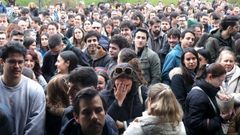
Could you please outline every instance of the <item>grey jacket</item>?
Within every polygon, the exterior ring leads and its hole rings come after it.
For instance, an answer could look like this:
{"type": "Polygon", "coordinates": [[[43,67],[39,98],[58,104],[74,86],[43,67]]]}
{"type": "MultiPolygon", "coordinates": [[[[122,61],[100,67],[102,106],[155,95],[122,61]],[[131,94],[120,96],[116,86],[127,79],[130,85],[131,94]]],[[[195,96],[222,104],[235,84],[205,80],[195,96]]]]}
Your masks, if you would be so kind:
{"type": "Polygon", "coordinates": [[[183,122],[177,123],[165,123],[161,122],[161,120],[158,116],[146,115],[141,117],[140,117],[136,120],[130,124],[130,125],[124,133],[123,135],[186,135],[185,127],[184,126],[183,122]]]}
{"type": "Polygon", "coordinates": [[[148,83],[148,85],[152,85],[153,84],[158,83],[162,80],[160,80],[161,74],[160,76],[161,68],[160,70],[161,64],[159,63],[161,63],[159,58],[157,54],[146,46],[143,51],[140,58],[141,67],[144,72],[144,77],[145,79],[148,83]]]}

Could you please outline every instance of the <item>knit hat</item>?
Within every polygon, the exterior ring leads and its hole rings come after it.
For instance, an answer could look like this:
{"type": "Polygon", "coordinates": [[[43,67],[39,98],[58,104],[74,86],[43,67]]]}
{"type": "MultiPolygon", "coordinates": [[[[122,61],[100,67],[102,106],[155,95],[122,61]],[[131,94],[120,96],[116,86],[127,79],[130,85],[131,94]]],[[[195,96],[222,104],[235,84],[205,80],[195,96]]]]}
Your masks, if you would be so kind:
{"type": "Polygon", "coordinates": [[[116,65],[112,72],[111,73],[111,78],[114,80],[120,77],[130,78],[131,79],[135,81],[137,80],[137,74],[135,70],[130,64],[126,63],[122,63],[117,65],[116,65]]]}
{"type": "Polygon", "coordinates": [[[187,21],[187,27],[190,28],[196,26],[198,23],[198,21],[192,18],[189,18],[187,21]]]}

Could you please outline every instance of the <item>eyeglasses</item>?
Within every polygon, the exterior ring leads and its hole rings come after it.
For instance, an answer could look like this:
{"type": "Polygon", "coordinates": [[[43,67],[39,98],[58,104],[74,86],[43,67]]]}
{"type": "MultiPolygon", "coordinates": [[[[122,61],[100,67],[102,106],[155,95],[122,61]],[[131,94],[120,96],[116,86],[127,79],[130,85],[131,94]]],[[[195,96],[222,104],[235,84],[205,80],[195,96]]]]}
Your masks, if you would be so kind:
{"type": "Polygon", "coordinates": [[[114,71],[115,76],[116,75],[124,73],[128,75],[132,75],[133,71],[132,69],[127,67],[128,68],[116,68],[114,71]]]}
{"type": "Polygon", "coordinates": [[[24,60],[18,60],[10,59],[5,61],[11,65],[16,65],[14,64],[23,65],[24,64],[24,60]]]}

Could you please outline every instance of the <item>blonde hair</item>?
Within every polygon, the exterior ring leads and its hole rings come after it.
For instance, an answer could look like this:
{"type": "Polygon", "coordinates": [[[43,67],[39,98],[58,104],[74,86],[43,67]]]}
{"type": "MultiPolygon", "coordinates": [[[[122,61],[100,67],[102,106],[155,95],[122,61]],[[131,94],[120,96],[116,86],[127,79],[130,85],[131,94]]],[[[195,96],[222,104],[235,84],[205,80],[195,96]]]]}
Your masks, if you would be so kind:
{"type": "Polygon", "coordinates": [[[234,57],[234,61],[236,61],[236,57],[234,52],[233,52],[229,50],[225,49],[221,51],[218,57],[215,62],[218,63],[220,63],[223,57],[227,54],[228,54],[234,57]]]}
{"type": "Polygon", "coordinates": [[[37,6],[34,2],[30,2],[28,5],[28,7],[29,9],[34,8],[38,7],[37,6]]]}
{"type": "Polygon", "coordinates": [[[149,89],[148,99],[150,104],[148,107],[149,109],[149,113],[150,115],[159,116],[164,124],[165,121],[166,122],[173,122],[177,124],[182,121],[183,116],[183,112],[181,107],[174,94],[169,86],[161,83],[157,83],[157,84],[152,85],[149,89]]]}

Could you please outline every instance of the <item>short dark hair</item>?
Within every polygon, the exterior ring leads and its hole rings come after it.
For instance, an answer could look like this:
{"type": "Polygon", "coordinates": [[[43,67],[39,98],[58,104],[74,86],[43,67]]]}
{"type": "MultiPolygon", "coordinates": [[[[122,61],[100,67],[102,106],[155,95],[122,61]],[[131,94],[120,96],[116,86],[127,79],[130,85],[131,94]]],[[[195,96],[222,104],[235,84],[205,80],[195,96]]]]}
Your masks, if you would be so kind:
{"type": "Polygon", "coordinates": [[[205,79],[207,76],[207,74],[212,74],[213,79],[214,78],[219,77],[225,74],[226,74],[226,70],[225,69],[221,64],[217,63],[213,63],[209,65],[205,65],[201,67],[198,71],[197,76],[196,74],[196,79],[205,79]]]}
{"type": "Polygon", "coordinates": [[[121,22],[120,27],[120,29],[126,28],[126,27],[130,29],[132,32],[135,28],[135,25],[130,21],[128,20],[124,20],[126,21],[121,22]]]}
{"type": "Polygon", "coordinates": [[[22,8],[20,12],[22,14],[28,14],[30,12],[28,8],[22,8]]]}
{"type": "Polygon", "coordinates": [[[57,34],[53,34],[55,35],[50,36],[48,40],[48,45],[50,49],[52,49],[56,47],[57,46],[61,45],[62,41],[62,39],[61,35],[57,34]]]}
{"type": "Polygon", "coordinates": [[[179,39],[180,39],[181,33],[181,31],[179,29],[175,28],[171,28],[167,33],[167,37],[173,36],[178,38],[179,39]]]}
{"type": "Polygon", "coordinates": [[[33,21],[39,25],[41,24],[41,20],[40,17],[32,17],[32,21],[33,21]]]}
{"type": "Polygon", "coordinates": [[[129,44],[126,38],[120,35],[114,35],[109,42],[110,44],[113,43],[111,44],[116,44],[120,49],[120,50],[124,48],[128,48],[129,46],[129,44]]]}
{"type": "Polygon", "coordinates": [[[60,53],[59,56],[65,61],[69,61],[69,65],[68,70],[69,72],[76,68],[78,64],[78,58],[74,52],[70,51],[64,51],[60,53]]]}
{"type": "Polygon", "coordinates": [[[160,23],[162,21],[157,17],[153,17],[153,18],[149,20],[149,22],[150,26],[151,26],[157,23],[160,23]]]}
{"type": "Polygon", "coordinates": [[[15,29],[11,31],[10,37],[16,36],[21,35],[19,36],[24,36],[24,32],[21,30],[15,30],[15,29]]]}
{"type": "Polygon", "coordinates": [[[72,71],[70,73],[68,77],[68,80],[69,82],[74,84],[78,86],[84,87],[88,87],[92,86],[97,87],[98,82],[98,78],[96,73],[92,67],[79,67],[77,68],[76,68],[72,71]]]}
{"type": "Polygon", "coordinates": [[[8,43],[3,47],[1,53],[2,51],[1,57],[4,61],[6,59],[10,56],[8,55],[14,53],[18,53],[22,55],[23,55],[24,59],[26,54],[27,49],[22,45],[23,44],[17,41],[8,41],[10,42],[6,42],[8,43]]]}
{"type": "Polygon", "coordinates": [[[131,17],[132,20],[133,18],[133,20],[137,18],[139,18],[142,23],[144,22],[144,18],[143,14],[139,11],[135,11],[135,13],[134,11],[131,17]]]}
{"type": "Polygon", "coordinates": [[[220,24],[220,28],[223,30],[226,30],[230,25],[232,27],[236,25],[236,24],[239,20],[240,19],[236,16],[234,16],[230,15],[225,17],[221,20],[220,24]]]}
{"type": "Polygon", "coordinates": [[[59,27],[57,23],[55,22],[50,22],[47,27],[49,27],[51,25],[55,26],[57,30],[58,28],[59,30],[59,27]]]}
{"type": "Polygon", "coordinates": [[[93,87],[87,87],[83,89],[76,94],[73,107],[74,112],[78,115],[79,115],[80,111],[81,107],[80,109],[80,104],[81,100],[92,100],[94,97],[99,96],[101,99],[103,106],[104,110],[107,110],[107,107],[105,102],[103,98],[99,95],[97,90],[93,87]]]}
{"type": "Polygon", "coordinates": [[[145,33],[147,37],[147,41],[149,36],[149,35],[147,30],[144,28],[139,28],[135,31],[134,36],[135,38],[136,34],[136,33],[141,32],[145,33]]]}
{"type": "Polygon", "coordinates": [[[185,37],[186,33],[190,33],[194,35],[195,38],[195,34],[192,30],[188,29],[186,30],[184,30],[181,34],[181,38],[183,39],[185,37]]]}
{"type": "Polygon", "coordinates": [[[96,37],[99,42],[100,36],[100,34],[96,31],[92,30],[88,32],[87,33],[84,39],[84,42],[86,42],[88,38],[92,37],[96,37]]]}

